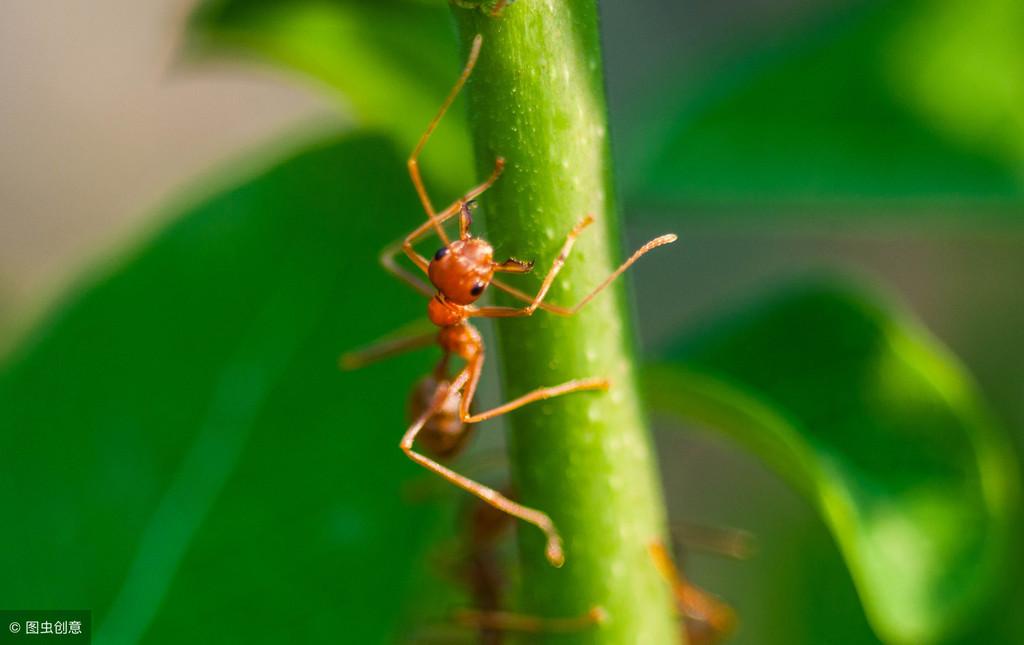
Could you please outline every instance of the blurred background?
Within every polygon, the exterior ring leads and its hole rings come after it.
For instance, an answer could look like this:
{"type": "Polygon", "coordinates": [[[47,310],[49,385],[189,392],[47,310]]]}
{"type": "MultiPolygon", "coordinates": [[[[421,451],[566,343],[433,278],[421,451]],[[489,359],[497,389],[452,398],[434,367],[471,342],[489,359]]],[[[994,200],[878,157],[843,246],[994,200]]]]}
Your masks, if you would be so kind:
{"type": "MultiPolygon", "coordinates": [[[[670,345],[679,331],[803,276],[845,271],[903,303],[967,367],[1019,455],[1024,439],[1024,18],[1016,0],[885,3],[860,0],[733,0],[726,2],[640,0],[601,3],[614,153],[622,191],[629,246],[662,232],[669,220],[682,238],[676,253],[655,254],[632,274],[636,317],[643,350],[653,354],[670,345]]],[[[224,178],[273,158],[283,137],[312,142],[322,132],[344,131],[358,122],[344,98],[302,75],[242,57],[192,58],[183,55],[186,23],[196,3],[179,0],[94,0],[88,3],[7,0],[0,27],[0,344],[11,349],[84,276],[122,257],[170,221],[166,204],[215,169],[224,178]]],[[[672,520],[743,529],[756,536],[757,553],[742,563],[694,553],[686,559],[690,577],[737,607],[743,625],[732,642],[746,644],[881,643],[869,626],[848,572],[823,521],[810,503],[763,463],[721,437],[654,415],[656,438],[672,520]]],[[[1022,620],[1000,609],[1021,600],[1020,591],[1006,585],[980,619],[955,642],[1024,643],[1022,620]]],[[[1005,577],[1024,579],[1018,562],[1005,577]]]]}
{"type": "Polygon", "coordinates": [[[113,248],[153,227],[158,205],[190,180],[302,120],[324,116],[344,123],[344,118],[325,97],[268,68],[233,65],[182,66],[180,59],[185,21],[195,3],[185,0],[158,2],[39,3],[17,0],[5,4],[0,34],[0,72],[5,89],[0,109],[0,131],[5,145],[2,160],[0,279],[4,320],[23,316],[26,309],[37,312],[76,272],[113,248]]]}

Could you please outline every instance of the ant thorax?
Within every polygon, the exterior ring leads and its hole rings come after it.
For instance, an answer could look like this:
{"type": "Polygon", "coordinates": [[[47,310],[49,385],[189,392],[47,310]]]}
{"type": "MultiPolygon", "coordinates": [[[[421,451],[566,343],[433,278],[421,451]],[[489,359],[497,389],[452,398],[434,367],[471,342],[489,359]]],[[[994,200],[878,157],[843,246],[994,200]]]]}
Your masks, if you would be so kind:
{"type": "Polygon", "coordinates": [[[479,299],[494,275],[493,248],[484,239],[467,237],[453,242],[437,250],[428,267],[428,276],[432,284],[448,301],[460,305],[468,305],[479,299]]]}
{"type": "Polygon", "coordinates": [[[435,325],[444,328],[457,325],[464,321],[466,317],[465,307],[445,300],[441,293],[439,293],[428,302],[427,312],[429,320],[435,325]]]}

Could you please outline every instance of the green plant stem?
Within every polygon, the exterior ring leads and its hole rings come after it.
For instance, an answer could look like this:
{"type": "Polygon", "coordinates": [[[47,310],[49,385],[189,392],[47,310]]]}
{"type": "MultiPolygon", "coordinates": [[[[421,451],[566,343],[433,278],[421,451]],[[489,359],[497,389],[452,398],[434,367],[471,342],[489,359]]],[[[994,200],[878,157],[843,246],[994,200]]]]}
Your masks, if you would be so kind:
{"type": "MultiPolygon", "coordinates": [[[[497,324],[506,394],[511,397],[537,387],[583,377],[609,377],[613,385],[608,393],[575,393],[528,406],[512,414],[511,459],[518,492],[525,503],[549,513],[565,539],[566,563],[563,569],[554,569],[544,560],[542,536],[532,527],[522,528],[523,610],[541,616],[572,616],[600,604],[610,617],[603,627],[557,637],[557,643],[656,644],[681,642],[669,589],[649,559],[648,544],[665,536],[665,515],[651,442],[640,405],[633,365],[632,337],[620,284],[616,284],[573,317],[563,318],[540,310],[531,319],[506,319],[497,324]]],[[[506,157],[506,171],[493,189],[482,198],[488,234],[499,259],[509,256],[539,261],[534,274],[521,279],[525,289],[536,288],[571,228],[586,214],[593,214],[597,222],[582,234],[547,298],[552,303],[571,305],[578,301],[617,266],[619,233],[611,177],[597,15],[594,0],[521,0],[495,19],[479,11],[454,8],[465,52],[477,32],[484,36],[481,58],[469,85],[470,115],[480,175],[489,173],[497,156],[506,157]]]]}

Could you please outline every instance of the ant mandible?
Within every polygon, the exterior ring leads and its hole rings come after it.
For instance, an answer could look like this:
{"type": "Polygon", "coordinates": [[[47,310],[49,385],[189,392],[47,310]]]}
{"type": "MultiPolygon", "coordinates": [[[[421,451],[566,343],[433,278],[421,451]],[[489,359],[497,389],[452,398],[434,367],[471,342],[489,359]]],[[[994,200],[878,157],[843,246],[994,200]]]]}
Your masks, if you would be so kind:
{"type": "Polygon", "coordinates": [[[565,308],[543,302],[579,234],[594,221],[588,214],[571,230],[536,294],[532,297],[495,278],[496,273],[528,273],[534,264],[511,258],[503,262],[494,262],[492,245],[468,232],[472,221],[470,209],[473,201],[495,183],[504,168],[504,159],[498,158],[491,176],[441,212],[435,212],[419,173],[418,158],[425,144],[469,77],[479,56],[483,36],[475,36],[469,58],[457,82],[420,139],[408,161],[408,173],[429,219],[401,240],[385,248],[380,257],[383,267],[430,299],[427,310],[429,320],[440,329],[436,334],[422,335],[389,342],[342,358],[344,367],[355,368],[373,360],[436,342],[444,353],[433,373],[434,391],[417,394],[427,404],[401,440],[400,448],[414,461],[502,511],[538,527],[546,535],[546,557],[556,568],[565,562],[560,536],[548,515],[513,501],[495,490],[466,477],[414,450],[414,442],[426,425],[436,426],[440,418],[454,418],[456,409],[461,424],[475,424],[506,413],[530,403],[574,392],[608,389],[609,381],[604,378],[583,378],[548,387],[539,388],[495,408],[475,414],[469,412],[483,367],[484,347],[480,333],[468,320],[475,317],[498,318],[531,316],[538,308],[563,316],[572,316],[650,249],[676,241],[676,235],[664,235],[645,244],[574,307],[565,308]],[[490,284],[527,303],[525,307],[481,306],[474,305],[490,284]],[[428,260],[414,250],[413,244],[433,229],[444,245],[428,260]],[[430,285],[398,265],[395,257],[402,251],[429,279],[430,285]],[[459,215],[459,239],[451,241],[441,224],[459,215]],[[448,364],[454,355],[466,364],[453,378],[448,378],[448,364]]]}

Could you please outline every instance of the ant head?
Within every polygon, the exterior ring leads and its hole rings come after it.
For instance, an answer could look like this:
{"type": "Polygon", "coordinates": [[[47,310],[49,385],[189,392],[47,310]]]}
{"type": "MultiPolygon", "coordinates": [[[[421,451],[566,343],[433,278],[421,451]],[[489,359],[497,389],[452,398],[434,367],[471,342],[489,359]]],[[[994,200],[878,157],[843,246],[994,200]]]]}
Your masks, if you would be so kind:
{"type": "Polygon", "coordinates": [[[467,305],[476,302],[490,283],[495,270],[493,259],[493,247],[483,239],[467,237],[452,242],[437,251],[429,264],[428,275],[431,282],[447,300],[460,305],[467,305]]]}

